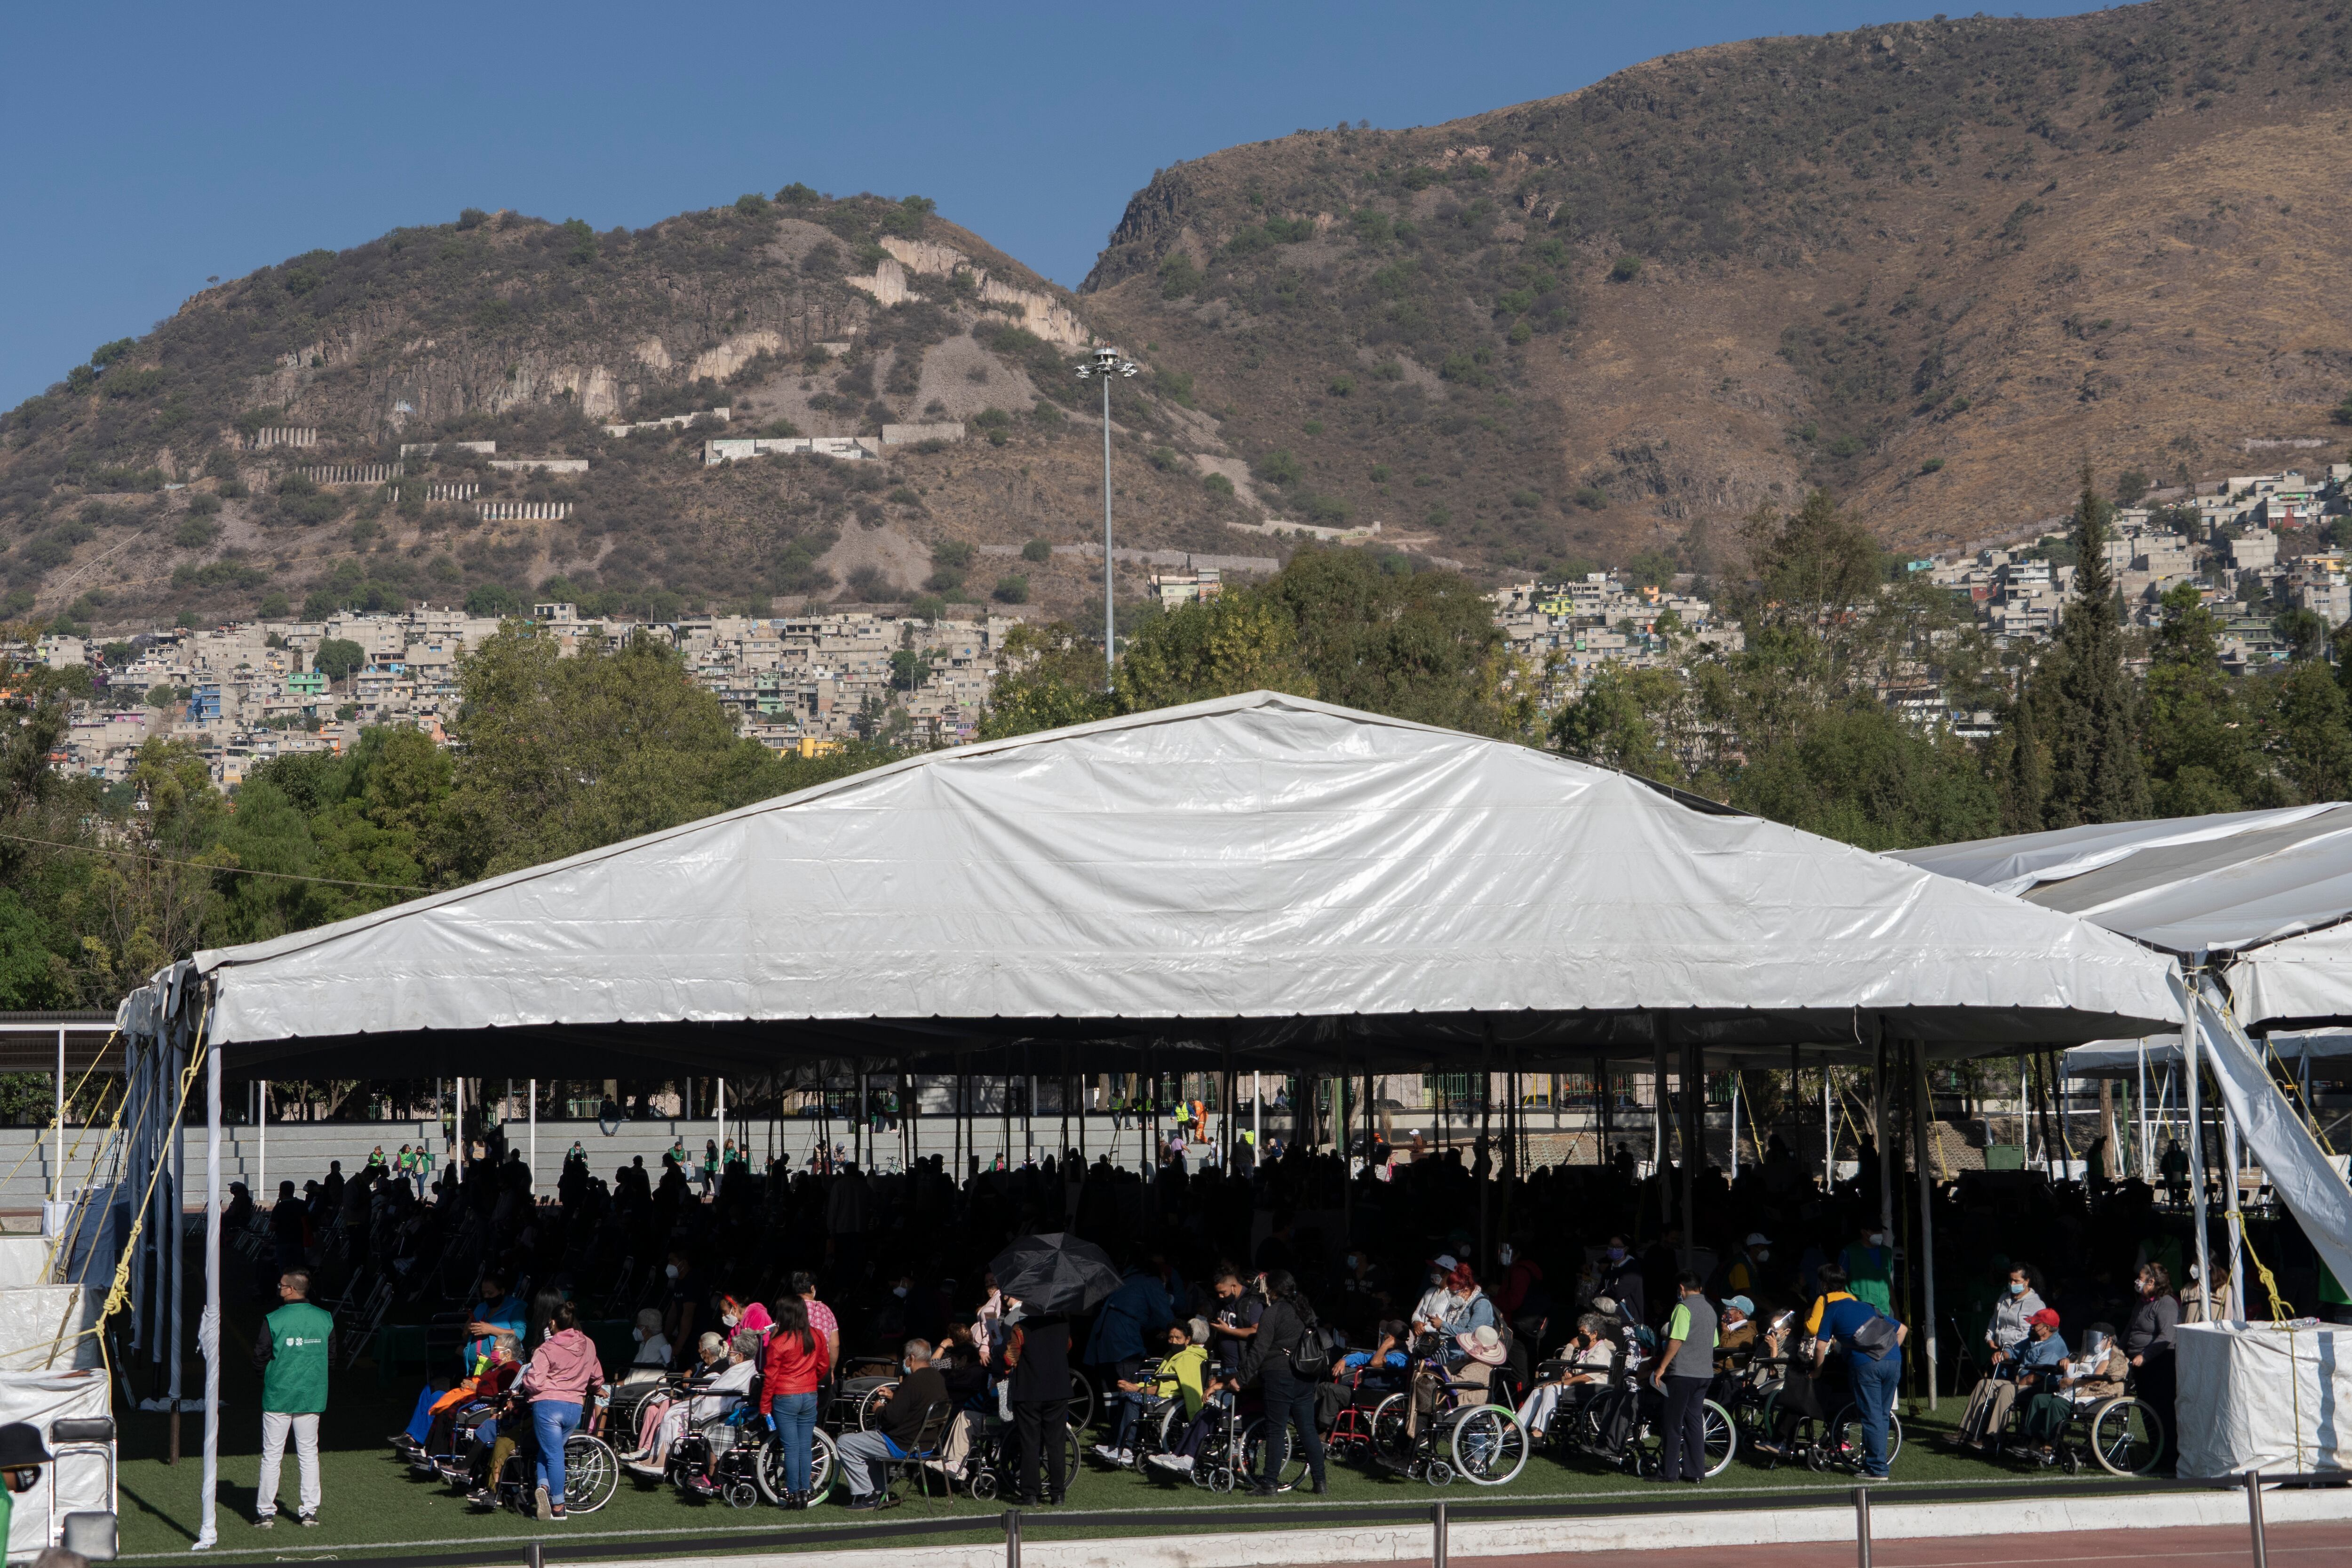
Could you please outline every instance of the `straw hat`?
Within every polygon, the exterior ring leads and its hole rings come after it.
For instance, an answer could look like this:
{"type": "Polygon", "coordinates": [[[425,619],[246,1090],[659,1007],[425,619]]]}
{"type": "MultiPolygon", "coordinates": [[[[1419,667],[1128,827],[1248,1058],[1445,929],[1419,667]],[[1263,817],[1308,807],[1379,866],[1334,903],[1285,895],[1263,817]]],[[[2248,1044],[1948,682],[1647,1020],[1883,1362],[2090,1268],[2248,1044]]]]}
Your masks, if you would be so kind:
{"type": "Polygon", "coordinates": [[[1498,1331],[1491,1325],[1483,1325],[1474,1331],[1456,1334],[1456,1343],[1470,1358],[1490,1366],[1504,1364],[1506,1357],[1498,1331]]]}

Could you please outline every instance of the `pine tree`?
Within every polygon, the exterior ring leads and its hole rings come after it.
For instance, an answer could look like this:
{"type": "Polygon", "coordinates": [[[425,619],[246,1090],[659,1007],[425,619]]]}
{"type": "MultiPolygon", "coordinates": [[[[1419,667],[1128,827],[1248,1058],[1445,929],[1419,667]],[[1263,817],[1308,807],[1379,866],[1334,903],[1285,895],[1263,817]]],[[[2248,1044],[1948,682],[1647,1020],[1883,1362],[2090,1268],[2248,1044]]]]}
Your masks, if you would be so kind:
{"type": "Polygon", "coordinates": [[[2035,832],[2042,830],[2043,805],[2048,787],[2047,769],[2034,711],[2033,689],[2021,673],[2017,699],[2012,705],[2007,727],[2008,759],[2001,783],[2001,830],[2005,835],[2035,832]]]}
{"type": "Polygon", "coordinates": [[[2110,604],[2116,586],[2105,551],[2111,508],[2096,492],[2086,463],[2074,527],[2076,564],[2075,591],[2068,605],[2054,669],[2044,691],[2037,692],[2037,720],[2050,748],[2049,786],[2041,816],[2047,829],[2129,820],[2151,815],[2150,795],[2136,732],[2133,695],[2124,666],[2121,630],[2110,604]]]}

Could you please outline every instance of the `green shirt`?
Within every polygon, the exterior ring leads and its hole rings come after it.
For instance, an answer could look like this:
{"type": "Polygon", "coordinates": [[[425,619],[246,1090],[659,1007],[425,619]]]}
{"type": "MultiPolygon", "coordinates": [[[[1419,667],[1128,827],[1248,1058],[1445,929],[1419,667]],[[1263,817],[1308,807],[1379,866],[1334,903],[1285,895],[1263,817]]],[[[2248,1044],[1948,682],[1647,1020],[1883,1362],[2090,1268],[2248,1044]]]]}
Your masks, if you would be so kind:
{"type": "Polygon", "coordinates": [[[323,1413],[327,1403],[330,1337],[334,1326],[332,1314],[307,1301],[291,1301],[269,1314],[267,1320],[272,1341],[272,1355],[264,1371],[264,1411],[273,1413],[323,1413]]]}

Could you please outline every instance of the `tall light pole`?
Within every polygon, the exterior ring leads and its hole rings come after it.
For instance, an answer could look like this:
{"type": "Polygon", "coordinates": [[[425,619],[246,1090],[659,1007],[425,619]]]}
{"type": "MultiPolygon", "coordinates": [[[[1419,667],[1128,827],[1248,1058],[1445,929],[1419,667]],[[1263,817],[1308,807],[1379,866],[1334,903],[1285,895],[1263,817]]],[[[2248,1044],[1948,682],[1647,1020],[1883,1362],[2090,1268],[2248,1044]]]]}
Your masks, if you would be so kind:
{"type": "Polygon", "coordinates": [[[1115,347],[1097,346],[1089,359],[1076,368],[1077,378],[1098,380],[1102,390],[1104,544],[1105,643],[1107,679],[1114,667],[1114,647],[1112,496],[1109,395],[1112,377],[1133,377],[1140,368],[1134,363],[1121,358],[1115,347]]]}

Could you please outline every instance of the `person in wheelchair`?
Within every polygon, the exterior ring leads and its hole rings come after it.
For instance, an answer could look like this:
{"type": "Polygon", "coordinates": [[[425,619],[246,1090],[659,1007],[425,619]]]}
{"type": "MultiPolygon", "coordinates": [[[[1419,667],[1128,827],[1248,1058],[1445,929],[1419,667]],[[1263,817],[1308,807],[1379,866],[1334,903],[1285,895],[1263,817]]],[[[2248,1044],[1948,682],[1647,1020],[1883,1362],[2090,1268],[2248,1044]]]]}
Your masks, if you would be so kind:
{"type": "Polygon", "coordinates": [[[2061,1363],[2056,1370],[2034,1373],[2033,1394],[2023,1418],[2021,1433],[2045,1465],[2056,1457],[2056,1444],[2070,1422],[2082,1411],[2124,1394],[2129,1365],[2110,1324],[2096,1321],[2086,1329],[2082,1354],[2061,1363]]]}
{"type": "Polygon", "coordinates": [[[1385,1320],[1377,1324],[1375,1344],[1370,1350],[1351,1351],[1338,1361],[1337,1380],[1344,1386],[1367,1392],[1389,1393],[1402,1385],[1402,1374],[1410,1368],[1410,1358],[1406,1352],[1407,1326],[1402,1320],[1385,1320]]]}
{"type": "Polygon", "coordinates": [[[460,1380],[444,1393],[420,1399],[418,1411],[408,1428],[392,1437],[393,1445],[399,1456],[422,1473],[431,1473],[446,1458],[456,1453],[456,1428],[460,1416],[499,1398],[511,1386],[520,1371],[516,1336],[504,1330],[494,1337],[489,1355],[473,1375],[460,1380]]]}
{"type": "MultiPolygon", "coordinates": [[[[704,1435],[697,1446],[699,1474],[690,1468],[681,1479],[681,1485],[693,1491],[709,1491],[709,1461],[717,1446],[709,1441],[707,1434],[749,1398],[757,1371],[758,1335],[744,1331],[722,1349],[723,1363],[713,1369],[707,1344],[703,1346],[704,1366],[687,1384],[683,1397],[673,1402],[663,1415],[648,1458],[628,1462],[628,1468],[640,1475],[658,1478],[669,1473],[673,1448],[692,1432],[704,1435]]],[[[717,1339],[715,1333],[703,1336],[705,1342],[717,1339]]]]}
{"type": "Polygon", "coordinates": [[[637,1428],[635,1444],[620,1455],[623,1462],[640,1474],[657,1476],[662,1473],[662,1464],[654,1458],[657,1447],[666,1452],[667,1445],[660,1437],[672,1409],[696,1382],[714,1379],[725,1371],[727,1356],[725,1341],[716,1331],[703,1333],[697,1343],[697,1362],[686,1371],[672,1376],[662,1392],[645,1398],[637,1407],[637,1428]],[[641,1466],[638,1461],[654,1461],[641,1466]]]}
{"type": "Polygon", "coordinates": [[[1604,1317],[1589,1312],[1579,1319],[1575,1337],[1538,1371],[1538,1379],[1518,1408],[1518,1416],[1532,1440],[1540,1438],[1563,1404],[1572,1416],[1611,1383],[1616,1373],[1622,1356],[1604,1317]]]}

